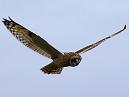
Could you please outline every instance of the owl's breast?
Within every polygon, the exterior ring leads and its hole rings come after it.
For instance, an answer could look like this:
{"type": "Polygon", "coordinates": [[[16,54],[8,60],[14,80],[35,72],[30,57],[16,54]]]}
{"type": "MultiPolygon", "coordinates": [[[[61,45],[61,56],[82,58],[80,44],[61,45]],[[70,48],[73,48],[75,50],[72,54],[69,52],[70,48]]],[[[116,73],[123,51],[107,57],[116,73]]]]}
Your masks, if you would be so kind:
{"type": "Polygon", "coordinates": [[[70,66],[74,67],[78,65],[79,65],[79,64],[81,60],[81,56],[79,54],[72,52],[67,52],[69,53],[64,53],[64,55],[59,57],[58,58],[54,60],[54,64],[55,64],[61,67],[66,67],[70,66]]]}
{"type": "Polygon", "coordinates": [[[57,58],[58,59],[53,60],[54,64],[55,64],[61,67],[65,67],[70,66],[69,61],[70,58],[67,56],[61,56],[57,58]]]}

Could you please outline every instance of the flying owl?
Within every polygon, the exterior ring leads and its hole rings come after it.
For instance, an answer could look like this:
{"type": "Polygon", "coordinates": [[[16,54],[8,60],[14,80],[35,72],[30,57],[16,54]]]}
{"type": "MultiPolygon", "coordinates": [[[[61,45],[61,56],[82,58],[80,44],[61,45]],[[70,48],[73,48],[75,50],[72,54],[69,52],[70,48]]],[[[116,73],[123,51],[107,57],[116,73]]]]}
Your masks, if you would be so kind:
{"type": "Polygon", "coordinates": [[[22,43],[29,48],[37,52],[42,55],[51,59],[52,59],[52,62],[49,64],[41,68],[40,70],[44,72],[44,73],[51,74],[60,74],[64,67],[68,67],[69,66],[73,67],[78,66],[81,61],[82,57],[79,55],[86,52],[94,48],[99,45],[103,42],[110,38],[111,38],[116,35],[120,33],[126,29],[126,24],[123,29],[109,36],[98,41],[83,48],[74,52],[67,52],[63,53],[58,50],[52,46],[45,40],[39,36],[35,34],[26,28],[21,25],[17,23],[9,17],[9,20],[3,18],[3,21],[2,21],[9,31],[22,43]]]}

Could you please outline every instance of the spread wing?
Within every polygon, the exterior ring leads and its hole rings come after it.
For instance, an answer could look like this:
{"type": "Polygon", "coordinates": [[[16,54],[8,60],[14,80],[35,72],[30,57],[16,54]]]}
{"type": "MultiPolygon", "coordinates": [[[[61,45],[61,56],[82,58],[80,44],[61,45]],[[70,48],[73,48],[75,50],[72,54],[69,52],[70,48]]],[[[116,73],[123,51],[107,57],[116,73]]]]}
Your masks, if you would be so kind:
{"type": "Polygon", "coordinates": [[[30,31],[21,25],[17,23],[10,18],[8,19],[10,20],[4,19],[2,20],[4,21],[2,21],[9,31],[22,43],[26,46],[37,52],[42,55],[52,59],[54,59],[63,54],[60,52],[52,46],[46,41],[39,36],[30,31]]]}
{"type": "Polygon", "coordinates": [[[75,52],[78,53],[84,53],[94,48],[99,45],[103,42],[113,37],[114,36],[115,36],[120,33],[126,29],[126,24],[123,29],[107,37],[102,39],[97,42],[87,46],[75,52]]]}

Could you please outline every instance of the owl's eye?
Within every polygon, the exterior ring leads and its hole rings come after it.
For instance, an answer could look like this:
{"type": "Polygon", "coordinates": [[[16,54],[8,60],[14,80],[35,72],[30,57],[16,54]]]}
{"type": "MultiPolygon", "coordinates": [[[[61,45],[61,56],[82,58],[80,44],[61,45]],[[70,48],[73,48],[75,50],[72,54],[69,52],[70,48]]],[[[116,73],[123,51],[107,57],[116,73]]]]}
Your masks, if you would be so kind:
{"type": "Polygon", "coordinates": [[[79,58],[71,58],[70,62],[70,66],[75,67],[76,66],[80,63],[81,59],[79,58]]]}

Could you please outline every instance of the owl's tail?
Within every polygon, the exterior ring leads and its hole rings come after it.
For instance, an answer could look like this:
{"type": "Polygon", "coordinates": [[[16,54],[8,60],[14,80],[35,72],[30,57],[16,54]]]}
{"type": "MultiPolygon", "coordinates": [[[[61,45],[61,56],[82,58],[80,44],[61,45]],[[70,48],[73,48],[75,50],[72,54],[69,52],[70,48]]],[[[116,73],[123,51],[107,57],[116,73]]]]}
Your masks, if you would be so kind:
{"type": "Polygon", "coordinates": [[[60,74],[63,69],[63,67],[60,67],[56,65],[53,63],[53,62],[45,66],[40,69],[42,71],[45,73],[50,74],[60,74]]]}

